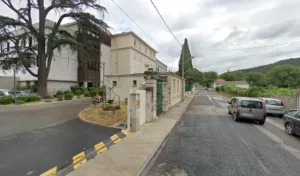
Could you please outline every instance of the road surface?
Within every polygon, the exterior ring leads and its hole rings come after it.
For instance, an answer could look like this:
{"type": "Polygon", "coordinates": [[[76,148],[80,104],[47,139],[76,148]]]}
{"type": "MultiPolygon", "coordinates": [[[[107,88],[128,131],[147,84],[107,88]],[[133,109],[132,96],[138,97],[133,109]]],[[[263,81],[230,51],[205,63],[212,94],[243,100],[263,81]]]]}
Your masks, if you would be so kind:
{"type": "Polygon", "coordinates": [[[200,90],[190,104],[186,111],[171,132],[156,155],[145,170],[150,170],[149,173],[144,172],[143,175],[157,176],[166,175],[182,175],[221,176],[251,176],[255,175],[264,176],[299,176],[300,172],[300,137],[285,135],[281,119],[274,117],[267,117],[267,121],[264,126],[251,122],[234,122],[227,110],[227,100],[212,92],[204,90],[200,90]]]}
{"type": "Polygon", "coordinates": [[[77,118],[80,111],[88,107],[91,103],[91,101],[86,99],[67,102],[30,106],[23,106],[0,108],[0,176],[38,175],[56,166],[61,167],[72,163],[72,157],[77,154],[87,149],[91,148],[100,141],[108,140],[110,136],[120,131],[117,129],[109,128],[86,123],[77,118]]]}

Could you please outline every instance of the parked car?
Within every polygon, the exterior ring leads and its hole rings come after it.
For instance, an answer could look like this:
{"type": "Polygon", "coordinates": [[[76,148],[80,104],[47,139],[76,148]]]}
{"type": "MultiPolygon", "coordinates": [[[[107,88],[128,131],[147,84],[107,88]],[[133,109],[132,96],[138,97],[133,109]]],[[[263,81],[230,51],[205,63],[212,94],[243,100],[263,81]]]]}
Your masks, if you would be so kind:
{"type": "Polygon", "coordinates": [[[267,114],[277,115],[278,116],[282,118],[284,116],[285,110],[285,106],[283,102],[281,100],[268,98],[259,98],[262,99],[264,101],[265,101],[266,106],[266,110],[267,114]]]}
{"type": "Polygon", "coordinates": [[[290,134],[295,134],[300,135],[300,109],[292,109],[290,110],[284,114],[283,119],[285,130],[287,134],[292,135],[290,134]]]}
{"type": "Polygon", "coordinates": [[[229,106],[228,107],[228,113],[232,115],[233,115],[233,119],[236,121],[238,121],[242,119],[254,120],[260,122],[258,123],[262,125],[265,123],[266,117],[266,108],[264,103],[263,100],[257,98],[239,97],[233,97],[231,101],[228,102],[229,106]]]}
{"type": "Polygon", "coordinates": [[[0,89],[0,96],[13,96],[14,95],[12,90],[6,89],[0,89]]]}

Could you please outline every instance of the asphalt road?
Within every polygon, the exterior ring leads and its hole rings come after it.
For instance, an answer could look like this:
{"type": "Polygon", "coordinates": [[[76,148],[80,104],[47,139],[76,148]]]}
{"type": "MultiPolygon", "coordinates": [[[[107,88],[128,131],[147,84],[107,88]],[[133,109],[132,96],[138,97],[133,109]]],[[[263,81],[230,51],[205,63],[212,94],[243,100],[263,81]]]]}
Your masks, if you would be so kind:
{"type": "Polygon", "coordinates": [[[96,144],[101,141],[107,140],[111,136],[120,131],[116,129],[89,124],[84,122],[77,118],[80,111],[89,106],[91,100],[77,100],[72,102],[32,106],[28,107],[24,106],[18,108],[14,107],[4,108],[0,109],[0,176],[19,176],[31,173],[30,175],[38,175],[56,166],[60,167],[72,163],[72,157],[80,152],[93,147],[96,144]]]}
{"type": "Polygon", "coordinates": [[[266,176],[299,176],[300,170],[300,138],[295,136],[290,136],[284,133],[280,118],[272,117],[268,117],[264,126],[259,125],[252,122],[234,122],[231,116],[227,114],[227,100],[209,91],[201,90],[194,98],[180,120],[175,126],[161,148],[148,166],[150,172],[143,174],[153,176],[176,175],[183,175],[224,176],[244,176],[242,175],[251,176],[255,175],[266,176]]]}

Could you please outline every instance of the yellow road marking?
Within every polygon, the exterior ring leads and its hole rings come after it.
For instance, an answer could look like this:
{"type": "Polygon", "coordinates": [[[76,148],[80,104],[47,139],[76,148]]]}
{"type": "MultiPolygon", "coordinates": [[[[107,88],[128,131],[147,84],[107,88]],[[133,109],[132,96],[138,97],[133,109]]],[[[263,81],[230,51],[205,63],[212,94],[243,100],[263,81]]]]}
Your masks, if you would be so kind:
{"type": "Polygon", "coordinates": [[[97,151],[98,155],[99,154],[105,151],[106,149],[107,151],[107,148],[103,142],[101,142],[99,143],[94,146],[96,151],[97,151]]]}
{"type": "Polygon", "coordinates": [[[132,133],[130,133],[130,132],[126,130],[122,130],[121,132],[127,136],[132,133]]]}
{"type": "Polygon", "coordinates": [[[79,167],[86,162],[87,162],[86,157],[85,159],[85,154],[86,153],[82,152],[78,154],[73,157],[73,164],[76,164],[72,167],[75,169],[79,167]]]}
{"type": "Polygon", "coordinates": [[[113,141],[117,140],[119,138],[118,135],[114,134],[116,135],[114,135],[109,138],[113,141]]]}
{"type": "Polygon", "coordinates": [[[120,137],[119,139],[115,140],[114,143],[117,143],[121,141],[120,137]]]}
{"type": "Polygon", "coordinates": [[[41,174],[40,176],[51,176],[55,175],[57,171],[57,167],[55,167],[41,174]]]}

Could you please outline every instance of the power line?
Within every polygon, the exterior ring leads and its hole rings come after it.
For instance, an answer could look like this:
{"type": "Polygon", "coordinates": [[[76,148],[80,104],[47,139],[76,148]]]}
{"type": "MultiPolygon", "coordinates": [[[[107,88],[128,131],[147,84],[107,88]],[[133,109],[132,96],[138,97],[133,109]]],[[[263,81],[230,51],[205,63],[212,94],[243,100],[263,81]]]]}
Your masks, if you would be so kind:
{"type": "Polygon", "coordinates": [[[135,22],[122,8],[113,0],[110,0],[126,15],[137,27],[139,27],[140,30],[143,31],[144,34],[148,36],[146,37],[149,37],[154,43],[160,47],[159,43],[158,45],[157,42],[149,35],[135,22]]]}
{"type": "Polygon", "coordinates": [[[182,46],[182,45],[178,40],[171,30],[162,16],[157,8],[152,0],[150,0],[152,4],[161,18],[165,24],[169,31],[173,36],[180,46],[182,46]]]}
{"type": "MultiPolygon", "coordinates": [[[[296,41],[294,42],[284,43],[271,45],[267,45],[254,47],[240,48],[228,49],[212,50],[202,50],[204,51],[229,51],[242,50],[255,49],[262,48],[271,47],[283,45],[292,44],[300,44],[300,41],[296,41]]],[[[193,49],[196,50],[200,50],[202,49],[193,49]]]]}

